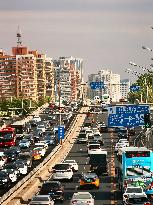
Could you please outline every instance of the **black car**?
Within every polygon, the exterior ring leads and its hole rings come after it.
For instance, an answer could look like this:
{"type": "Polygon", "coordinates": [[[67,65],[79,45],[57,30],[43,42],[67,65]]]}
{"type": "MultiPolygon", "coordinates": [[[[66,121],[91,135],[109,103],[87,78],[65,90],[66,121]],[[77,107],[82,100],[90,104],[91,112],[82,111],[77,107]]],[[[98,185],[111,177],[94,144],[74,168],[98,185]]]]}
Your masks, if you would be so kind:
{"type": "Polygon", "coordinates": [[[128,135],[130,136],[134,136],[136,132],[134,127],[132,127],[128,129],[128,135]]]}
{"type": "Polygon", "coordinates": [[[8,170],[9,173],[10,169],[12,172],[13,170],[19,179],[20,175],[19,167],[15,164],[11,162],[11,163],[6,164],[3,168],[4,170],[8,170]]]}
{"type": "Polygon", "coordinates": [[[21,151],[20,147],[16,146],[13,146],[8,149],[10,150],[15,151],[18,155],[21,151]]]}
{"type": "Polygon", "coordinates": [[[58,200],[62,202],[64,201],[64,186],[60,183],[62,182],[56,181],[47,181],[43,183],[42,187],[38,187],[41,188],[39,192],[40,195],[50,195],[53,200],[58,200]]]}
{"type": "Polygon", "coordinates": [[[32,164],[32,157],[30,153],[28,152],[22,152],[24,153],[20,153],[18,156],[18,160],[19,159],[26,163],[29,168],[31,168],[32,164]]]}
{"type": "Polygon", "coordinates": [[[10,149],[8,149],[4,151],[5,156],[7,157],[7,161],[10,162],[15,161],[17,159],[18,153],[17,154],[16,150],[10,149]]]}
{"type": "Polygon", "coordinates": [[[11,186],[11,181],[7,172],[1,171],[0,172],[0,188],[7,188],[11,186]]]}
{"type": "Polygon", "coordinates": [[[107,133],[108,132],[108,128],[107,125],[103,125],[105,124],[101,125],[100,125],[99,129],[100,133],[107,133]]]}

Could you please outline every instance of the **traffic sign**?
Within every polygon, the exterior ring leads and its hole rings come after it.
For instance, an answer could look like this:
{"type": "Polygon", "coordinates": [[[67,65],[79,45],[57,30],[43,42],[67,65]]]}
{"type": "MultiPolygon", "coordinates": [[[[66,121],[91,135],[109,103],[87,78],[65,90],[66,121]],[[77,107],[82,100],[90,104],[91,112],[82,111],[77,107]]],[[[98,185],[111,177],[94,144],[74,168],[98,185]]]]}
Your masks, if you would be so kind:
{"type": "Polygon", "coordinates": [[[61,140],[59,139],[64,139],[64,134],[65,134],[64,130],[64,126],[59,126],[58,129],[58,139],[61,140]]]}
{"type": "Polygon", "coordinates": [[[122,106],[113,106],[108,108],[108,126],[111,127],[131,127],[144,126],[144,114],[145,114],[150,112],[149,105],[124,105],[122,106]]]}
{"type": "Polygon", "coordinates": [[[132,92],[136,92],[140,91],[140,89],[141,87],[137,85],[133,85],[131,86],[130,87],[130,91],[132,92]]]}
{"type": "Polygon", "coordinates": [[[90,88],[93,89],[100,89],[104,88],[104,82],[91,82],[90,84],[90,88]]]}

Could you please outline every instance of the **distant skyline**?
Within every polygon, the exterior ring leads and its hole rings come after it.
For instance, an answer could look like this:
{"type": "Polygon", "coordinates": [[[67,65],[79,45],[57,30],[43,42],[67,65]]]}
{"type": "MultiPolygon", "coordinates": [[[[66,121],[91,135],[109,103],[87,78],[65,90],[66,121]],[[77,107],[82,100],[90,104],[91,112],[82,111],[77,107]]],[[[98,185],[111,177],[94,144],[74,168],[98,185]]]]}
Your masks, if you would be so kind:
{"type": "Polygon", "coordinates": [[[116,73],[121,75],[121,79],[128,78],[132,80],[136,78],[131,74],[127,74],[124,69],[128,68],[142,72],[144,72],[139,68],[130,66],[129,63],[131,61],[148,68],[151,63],[151,57],[153,57],[153,53],[143,50],[141,46],[146,46],[153,49],[153,30],[151,29],[153,16],[153,0],[42,0],[28,0],[24,1],[18,0],[0,0],[0,25],[1,29],[0,36],[0,48],[11,54],[11,47],[16,46],[16,34],[18,25],[20,26],[22,34],[23,45],[27,46],[31,50],[36,49],[43,53],[45,51],[48,57],[56,58],[62,56],[70,56],[83,58],[84,62],[84,77],[86,81],[88,74],[95,73],[101,69],[109,69],[116,73]]]}

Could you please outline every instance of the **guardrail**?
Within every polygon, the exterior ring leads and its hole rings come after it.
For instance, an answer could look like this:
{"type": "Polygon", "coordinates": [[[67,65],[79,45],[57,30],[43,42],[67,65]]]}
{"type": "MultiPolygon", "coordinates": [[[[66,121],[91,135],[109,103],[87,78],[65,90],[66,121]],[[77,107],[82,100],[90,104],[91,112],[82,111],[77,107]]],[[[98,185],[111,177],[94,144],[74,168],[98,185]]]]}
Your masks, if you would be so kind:
{"type": "MultiPolygon", "coordinates": [[[[35,168],[26,176],[21,180],[13,187],[6,193],[0,198],[0,204],[4,203],[12,194],[20,188],[20,189],[26,185],[24,184],[30,182],[42,167],[48,162],[49,162],[49,161],[62,147],[59,143],[46,158],[35,168]]],[[[74,122],[76,119],[76,117],[74,116],[69,126],[69,129],[72,125],[73,127],[74,122]]],[[[66,139],[67,139],[69,131],[72,132],[69,130],[67,130],[65,134],[66,137],[65,137],[63,141],[64,143],[66,139]]]]}

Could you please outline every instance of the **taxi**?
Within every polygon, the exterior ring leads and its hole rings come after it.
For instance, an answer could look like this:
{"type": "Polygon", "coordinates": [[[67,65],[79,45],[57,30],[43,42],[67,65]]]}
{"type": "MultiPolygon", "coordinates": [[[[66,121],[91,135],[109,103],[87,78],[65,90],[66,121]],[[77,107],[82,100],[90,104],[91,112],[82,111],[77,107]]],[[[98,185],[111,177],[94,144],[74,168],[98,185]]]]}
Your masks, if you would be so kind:
{"type": "Polygon", "coordinates": [[[81,179],[80,180],[80,189],[83,188],[95,188],[99,189],[100,183],[99,177],[94,173],[84,173],[81,179]]]}
{"type": "Polygon", "coordinates": [[[32,151],[32,156],[33,160],[40,160],[42,156],[41,155],[39,151],[40,150],[34,149],[32,151]]]}

